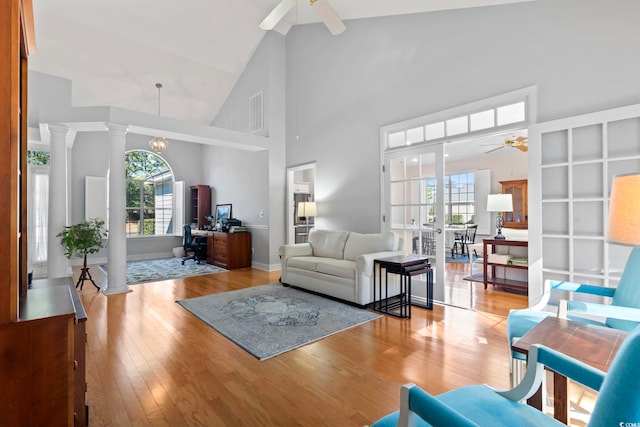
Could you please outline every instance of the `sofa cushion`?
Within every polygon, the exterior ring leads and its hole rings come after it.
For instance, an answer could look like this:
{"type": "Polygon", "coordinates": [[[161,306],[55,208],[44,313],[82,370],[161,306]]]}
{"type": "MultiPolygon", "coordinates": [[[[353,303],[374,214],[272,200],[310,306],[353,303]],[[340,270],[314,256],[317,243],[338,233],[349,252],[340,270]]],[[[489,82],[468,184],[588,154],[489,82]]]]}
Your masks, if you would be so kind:
{"type": "Polygon", "coordinates": [[[314,256],[341,259],[343,258],[345,244],[349,233],[348,231],[335,231],[312,229],[309,234],[308,240],[312,247],[314,256]]]}
{"type": "Polygon", "coordinates": [[[299,256],[297,257],[291,257],[287,259],[287,267],[297,268],[312,271],[316,271],[317,267],[317,262],[318,258],[311,256],[299,256]]]}
{"type": "Polygon", "coordinates": [[[333,276],[351,279],[355,279],[355,263],[352,261],[343,260],[339,260],[331,258],[325,258],[318,260],[317,267],[317,271],[320,273],[327,274],[333,276]]]}
{"type": "Polygon", "coordinates": [[[351,232],[346,242],[344,252],[344,260],[354,260],[359,256],[363,254],[380,252],[392,250],[394,249],[394,233],[390,232],[363,234],[361,233],[351,232]]]}

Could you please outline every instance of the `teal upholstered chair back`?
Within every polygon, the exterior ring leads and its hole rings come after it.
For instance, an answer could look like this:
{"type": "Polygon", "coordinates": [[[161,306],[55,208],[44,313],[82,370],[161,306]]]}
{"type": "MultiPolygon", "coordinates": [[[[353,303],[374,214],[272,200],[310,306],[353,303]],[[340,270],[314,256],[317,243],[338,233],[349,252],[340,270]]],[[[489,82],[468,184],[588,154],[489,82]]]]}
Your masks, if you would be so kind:
{"type": "MultiPolygon", "coordinates": [[[[618,306],[631,307],[640,308],[640,248],[634,248],[628,258],[620,281],[613,296],[612,304],[618,306]]],[[[635,328],[639,324],[636,322],[608,318],[605,322],[609,327],[629,331],[635,328]]]]}
{"type": "Polygon", "coordinates": [[[613,363],[605,378],[599,391],[595,407],[588,425],[592,427],[607,426],[625,426],[640,425],[640,377],[638,373],[638,360],[640,360],[640,328],[635,328],[623,343],[615,358],[613,363]]]}

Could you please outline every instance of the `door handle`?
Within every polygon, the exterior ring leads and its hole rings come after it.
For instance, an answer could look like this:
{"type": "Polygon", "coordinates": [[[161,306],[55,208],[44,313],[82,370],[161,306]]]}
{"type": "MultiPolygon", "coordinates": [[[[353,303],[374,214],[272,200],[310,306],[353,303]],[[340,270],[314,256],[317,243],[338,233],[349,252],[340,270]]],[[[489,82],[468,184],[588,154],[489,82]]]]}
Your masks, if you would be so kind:
{"type": "Polygon", "coordinates": [[[441,228],[437,228],[435,231],[439,234],[442,234],[442,230],[441,228]]]}

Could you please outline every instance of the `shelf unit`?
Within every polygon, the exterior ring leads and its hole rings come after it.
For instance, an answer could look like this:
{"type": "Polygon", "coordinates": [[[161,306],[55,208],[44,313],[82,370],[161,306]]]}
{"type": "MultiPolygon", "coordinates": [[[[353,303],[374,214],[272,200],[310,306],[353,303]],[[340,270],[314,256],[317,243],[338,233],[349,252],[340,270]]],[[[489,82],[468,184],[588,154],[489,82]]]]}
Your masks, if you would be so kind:
{"type": "Polygon", "coordinates": [[[190,207],[191,223],[197,224],[197,228],[200,229],[205,226],[210,224],[205,217],[211,214],[211,193],[210,186],[206,185],[195,185],[190,187],[190,201],[189,199],[190,207]]]}
{"type": "Polygon", "coordinates": [[[540,131],[541,169],[541,194],[540,198],[542,233],[541,251],[543,279],[561,280],[605,286],[616,286],[631,248],[608,244],[605,237],[611,185],[615,175],[640,171],[640,104],[564,119],[542,125],[540,131]]]}

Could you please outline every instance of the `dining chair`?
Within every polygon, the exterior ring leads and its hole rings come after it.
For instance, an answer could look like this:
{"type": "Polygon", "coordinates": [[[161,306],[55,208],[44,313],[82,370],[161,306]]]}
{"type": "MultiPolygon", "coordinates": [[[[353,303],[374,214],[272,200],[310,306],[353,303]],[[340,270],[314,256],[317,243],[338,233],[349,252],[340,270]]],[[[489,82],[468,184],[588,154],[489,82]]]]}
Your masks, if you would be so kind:
{"type": "Polygon", "coordinates": [[[466,229],[454,232],[454,240],[451,246],[451,258],[455,258],[455,255],[459,253],[464,257],[465,251],[466,229]]]}
{"type": "Polygon", "coordinates": [[[640,356],[640,328],[635,328],[622,344],[607,373],[545,346],[534,344],[529,348],[529,362],[523,381],[510,390],[500,391],[486,385],[472,385],[459,388],[434,396],[411,383],[403,385],[400,392],[400,409],[376,421],[371,427],[446,426],[517,426],[521,427],[560,426],[565,425],[535,408],[522,402],[534,394],[542,384],[545,367],[598,392],[594,408],[587,425],[592,427],[601,426],[637,425],[640,415],[640,378],[637,374],[637,361],[640,356]]]}
{"type": "Polygon", "coordinates": [[[471,225],[467,225],[465,229],[459,232],[454,232],[454,242],[451,249],[451,256],[453,259],[458,252],[458,248],[460,251],[462,256],[465,256],[465,254],[471,255],[469,252],[469,244],[475,243],[475,238],[478,226],[476,223],[471,225]]]}
{"type": "Polygon", "coordinates": [[[436,232],[436,228],[434,224],[425,224],[422,234],[422,254],[425,255],[432,255],[432,256],[436,254],[436,238],[435,236],[436,232]]]}

